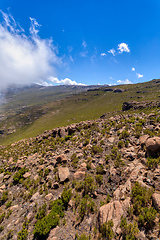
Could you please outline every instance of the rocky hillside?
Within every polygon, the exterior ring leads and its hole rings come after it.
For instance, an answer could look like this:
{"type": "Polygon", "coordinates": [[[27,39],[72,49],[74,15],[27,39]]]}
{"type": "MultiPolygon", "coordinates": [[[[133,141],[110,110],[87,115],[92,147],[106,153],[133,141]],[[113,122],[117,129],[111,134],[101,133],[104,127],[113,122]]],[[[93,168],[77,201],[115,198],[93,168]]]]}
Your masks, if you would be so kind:
{"type": "Polygon", "coordinates": [[[52,240],[69,239],[77,239],[81,240],[94,239],[158,239],[160,231],[160,217],[159,213],[160,207],[160,136],[160,111],[156,109],[147,114],[141,111],[133,114],[124,112],[124,113],[110,118],[104,117],[97,120],[86,121],[60,128],[56,128],[36,137],[20,141],[6,147],[2,146],[0,149],[0,239],[16,239],[20,240],[43,239],[52,240]]]}

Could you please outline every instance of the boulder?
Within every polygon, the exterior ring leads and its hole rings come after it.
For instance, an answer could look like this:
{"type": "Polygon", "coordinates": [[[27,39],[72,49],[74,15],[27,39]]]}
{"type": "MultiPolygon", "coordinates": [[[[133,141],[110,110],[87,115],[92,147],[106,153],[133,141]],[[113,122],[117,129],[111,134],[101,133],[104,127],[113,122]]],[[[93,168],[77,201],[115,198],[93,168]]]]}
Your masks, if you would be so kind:
{"type": "Polygon", "coordinates": [[[84,177],[86,173],[87,172],[79,170],[75,172],[73,176],[75,180],[76,179],[80,179],[84,178],[84,177]]]}
{"type": "Polygon", "coordinates": [[[116,200],[107,204],[106,204],[99,208],[98,216],[98,220],[99,226],[100,227],[104,224],[102,223],[109,222],[107,221],[112,220],[114,225],[113,227],[113,231],[115,232],[121,221],[121,216],[126,214],[126,209],[128,209],[130,200],[127,198],[123,203],[123,204],[119,201],[116,200]]]}
{"type": "Polygon", "coordinates": [[[54,182],[53,185],[54,190],[55,189],[59,188],[59,183],[58,182],[54,182]]]}
{"type": "Polygon", "coordinates": [[[22,176],[25,178],[27,178],[31,176],[31,173],[27,172],[22,176]]]}
{"type": "Polygon", "coordinates": [[[61,167],[61,165],[58,169],[58,171],[60,182],[63,182],[68,180],[70,175],[69,168],[67,167],[61,167]]]}
{"type": "Polygon", "coordinates": [[[154,208],[155,206],[156,210],[160,211],[160,194],[158,193],[153,193],[152,197],[154,208]]]}
{"type": "Polygon", "coordinates": [[[31,197],[30,202],[34,202],[38,200],[39,200],[40,196],[41,197],[39,193],[40,192],[37,192],[31,197]]]}
{"type": "Polygon", "coordinates": [[[140,136],[139,140],[139,144],[143,147],[144,146],[146,142],[149,137],[149,135],[147,134],[145,135],[140,136]]]}
{"type": "Polygon", "coordinates": [[[49,201],[53,198],[53,194],[51,193],[50,193],[46,195],[45,198],[48,202],[49,201]]]}
{"type": "Polygon", "coordinates": [[[66,155],[64,154],[60,154],[62,155],[58,155],[56,158],[56,162],[59,163],[66,163],[67,161],[66,155]]]}
{"type": "Polygon", "coordinates": [[[146,150],[148,155],[152,157],[156,157],[158,153],[159,155],[160,151],[160,137],[152,137],[154,138],[149,138],[147,139],[145,144],[146,146],[146,150]]]}
{"type": "Polygon", "coordinates": [[[51,230],[47,239],[50,240],[56,240],[59,238],[56,237],[56,233],[59,228],[59,226],[57,226],[57,227],[51,230]]]}

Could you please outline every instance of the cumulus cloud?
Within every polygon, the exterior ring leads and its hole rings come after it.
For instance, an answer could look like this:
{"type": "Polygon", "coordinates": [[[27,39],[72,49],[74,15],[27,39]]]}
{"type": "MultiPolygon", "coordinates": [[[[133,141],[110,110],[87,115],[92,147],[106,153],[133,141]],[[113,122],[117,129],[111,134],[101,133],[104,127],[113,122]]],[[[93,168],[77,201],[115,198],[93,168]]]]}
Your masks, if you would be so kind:
{"type": "Polygon", "coordinates": [[[117,48],[119,51],[119,53],[128,52],[130,52],[130,50],[127,44],[125,43],[120,43],[119,45],[118,43],[118,48],[117,48]]]}
{"type": "Polygon", "coordinates": [[[107,52],[110,53],[114,56],[115,56],[115,51],[116,53],[115,49],[111,49],[107,52]]]}
{"type": "Polygon", "coordinates": [[[136,73],[136,74],[138,78],[142,78],[143,76],[143,74],[136,73]]]}
{"type": "Polygon", "coordinates": [[[134,66],[131,70],[131,71],[135,71],[135,70],[134,66]]]}
{"type": "Polygon", "coordinates": [[[30,33],[28,37],[24,31],[11,15],[1,12],[4,20],[0,25],[0,90],[12,84],[28,84],[32,83],[39,82],[48,78],[48,76],[55,75],[55,67],[61,63],[61,59],[57,55],[57,50],[54,46],[51,39],[41,39],[38,34],[40,26],[34,18],[30,18],[31,24],[29,31],[30,33]]]}
{"type": "Polygon", "coordinates": [[[106,56],[108,54],[104,53],[101,53],[101,56],[106,56]]]}
{"type": "Polygon", "coordinates": [[[122,84],[132,84],[132,82],[127,79],[123,80],[118,80],[117,83],[122,84]]]}
{"type": "Polygon", "coordinates": [[[71,85],[84,85],[86,84],[78,83],[75,81],[70,80],[72,79],[67,78],[59,80],[57,77],[49,77],[48,80],[53,83],[56,84],[71,85]]]}

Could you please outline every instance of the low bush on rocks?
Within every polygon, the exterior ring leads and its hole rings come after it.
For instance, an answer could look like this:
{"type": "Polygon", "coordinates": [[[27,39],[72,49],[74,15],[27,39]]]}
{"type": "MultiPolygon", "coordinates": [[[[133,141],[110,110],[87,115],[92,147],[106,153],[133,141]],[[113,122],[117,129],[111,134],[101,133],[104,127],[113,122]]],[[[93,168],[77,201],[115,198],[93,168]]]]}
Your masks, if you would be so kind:
{"type": "Polygon", "coordinates": [[[113,229],[112,229],[114,225],[112,220],[107,221],[109,222],[103,224],[100,229],[100,232],[101,234],[98,239],[102,239],[100,238],[110,240],[114,238],[114,234],[113,229]]]}
{"type": "Polygon", "coordinates": [[[26,240],[28,235],[28,226],[29,222],[24,222],[22,228],[22,230],[18,232],[17,240],[26,240]]]}
{"type": "Polygon", "coordinates": [[[155,169],[158,165],[160,162],[160,157],[158,158],[154,158],[148,157],[147,160],[147,165],[149,169],[155,169]]]}
{"type": "Polygon", "coordinates": [[[146,229],[149,228],[153,227],[155,218],[156,218],[157,211],[151,206],[152,202],[152,195],[153,191],[150,189],[146,190],[148,189],[146,187],[142,187],[138,182],[136,182],[132,189],[132,194],[133,210],[135,215],[138,216],[138,222],[140,226],[144,226],[146,229]]]}
{"type": "Polygon", "coordinates": [[[92,145],[91,154],[93,156],[98,153],[102,153],[103,151],[104,150],[100,147],[96,145],[94,145],[93,147],[92,145]]]}
{"type": "Polygon", "coordinates": [[[55,200],[52,204],[52,209],[50,213],[46,216],[41,219],[37,220],[33,233],[35,237],[35,238],[40,239],[46,239],[47,236],[51,229],[55,227],[59,224],[60,217],[64,217],[64,208],[62,200],[61,199],[59,200],[55,200]]]}
{"type": "Polygon", "coordinates": [[[92,198],[87,195],[85,195],[82,199],[79,206],[78,212],[80,220],[82,221],[85,215],[89,215],[89,213],[94,213],[96,210],[97,209],[95,203],[92,199],[92,198]]]}
{"type": "Polygon", "coordinates": [[[122,238],[125,240],[136,240],[139,232],[138,226],[136,222],[134,221],[133,225],[132,223],[127,224],[127,222],[126,218],[125,218],[122,216],[120,225],[122,233],[122,238]]]}
{"type": "Polygon", "coordinates": [[[18,172],[15,173],[13,177],[14,184],[21,183],[22,183],[23,179],[24,179],[23,176],[28,170],[29,169],[26,169],[25,167],[20,169],[19,168],[18,172]]]}
{"type": "Polygon", "coordinates": [[[2,193],[2,197],[0,199],[0,206],[4,204],[8,199],[8,191],[6,190],[5,189],[2,193]]]}

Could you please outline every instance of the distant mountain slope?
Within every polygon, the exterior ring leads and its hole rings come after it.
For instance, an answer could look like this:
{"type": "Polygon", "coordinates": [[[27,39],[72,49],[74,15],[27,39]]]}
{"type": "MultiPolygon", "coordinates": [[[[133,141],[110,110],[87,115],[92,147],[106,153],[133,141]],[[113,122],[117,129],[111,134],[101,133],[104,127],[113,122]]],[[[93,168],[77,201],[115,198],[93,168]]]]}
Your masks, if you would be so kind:
{"type": "Polygon", "coordinates": [[[159,101],[160,93],[160,80],[159,79],[144,83],[143,83],[108,87],[110,86],[67,86],[45,87],[35,85],[21,89],[10,89],[6,94],[6,100],[7,102],[0,107],[0,143],[5,144],[13,142],[21,139],[35,136],[44,132],[45,131],[56,127],[65,126],[72,123],[87,120],[95,119],[101,116],[102,114],[107,113],[113,114],[114,112],[121,111],[123,102],[135,100],[138,101],[150,101],[154,100],[159,101]]]}

